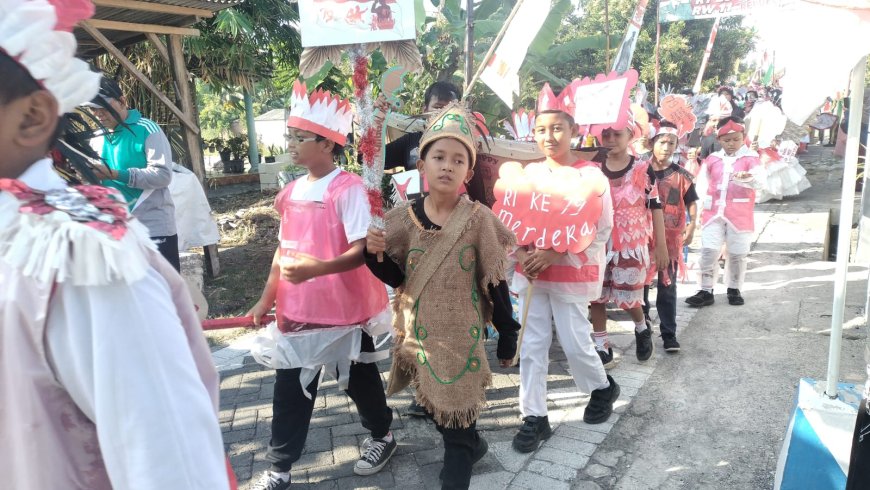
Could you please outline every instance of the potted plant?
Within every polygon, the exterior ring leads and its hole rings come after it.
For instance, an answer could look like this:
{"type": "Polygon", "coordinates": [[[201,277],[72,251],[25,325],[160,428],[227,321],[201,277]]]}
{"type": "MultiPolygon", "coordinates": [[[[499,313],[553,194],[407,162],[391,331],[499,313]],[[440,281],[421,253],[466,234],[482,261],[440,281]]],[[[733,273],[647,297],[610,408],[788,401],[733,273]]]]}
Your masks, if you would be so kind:
{"type": "Polygon", "coordinates": [[[227,162],[224,163],[225,173],[239,173],[243,171],[244,165],[244,160],[248,150],[247,136],[243,135],[238,135],[227,140],[226,145],[231,154],[231,159],[227,162]]]}
{"type": "Polygon", "coordinates": [[[217,137],[208,141],[210,151],[216,151],[220,154],[221,162],[229,162],[231,158],[231,151],[227,148],[227,143],[223,138],[217,137]]]}
{"type": "Polygon", "coordinates": [[[279,154],[280,150],[276,145],[270,145],[268,148],[269,157],[268,155],[265,159],[266,164],[267,163],[275,163],[276,161],[276,156],[279,154]]]}

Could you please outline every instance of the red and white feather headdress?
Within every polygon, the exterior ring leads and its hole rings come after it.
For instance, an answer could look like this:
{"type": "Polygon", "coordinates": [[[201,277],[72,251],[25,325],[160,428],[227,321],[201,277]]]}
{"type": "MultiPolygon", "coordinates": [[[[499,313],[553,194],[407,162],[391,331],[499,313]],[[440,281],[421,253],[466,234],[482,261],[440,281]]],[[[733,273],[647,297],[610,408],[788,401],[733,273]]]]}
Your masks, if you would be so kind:
{"type": "Polygon", "coordinates": [[[343,147],[347,141],[347,135],[351,130],[353,113],[350,102],[321,89],[316,90],[309,95],[305,83],[298,81],[294,82],[291,98],[291,111],[287,122],[287,126],[311,132],[328,139],[343,147]]]}
{"type": "Polygon", "coordinates": [[[99,92],[100,74],[91,70],[88,64],[75,57],[77,43],[71,31],[78,22],[91,17],[94,12],[94,5],[88,0],[0,0],[0,50],[20,64],[45,89],[57,99],[59,115],[72,111],[78,105],[93,98],[99,92]]]}
{"type": "Polygon", "coordinates": [[[536,117],[534,111],[526,111],[523,107],[517,111],[513,112],[511,116],[512,122],[505,121],[504,126],[513,139],[519,141],[534,141],[534,136],[533,132],[535,125],[536,117]]]}
{"type": "Polygon", "coordinates": [[[545,84],[539,94],[536,111],[539,114],[546,111],[551,111],[555,110],[564,112],[573,117],[575,113],[575,105],[573,95],[574,82],[566,86],[557,97],[548,83],[545,84]]]}

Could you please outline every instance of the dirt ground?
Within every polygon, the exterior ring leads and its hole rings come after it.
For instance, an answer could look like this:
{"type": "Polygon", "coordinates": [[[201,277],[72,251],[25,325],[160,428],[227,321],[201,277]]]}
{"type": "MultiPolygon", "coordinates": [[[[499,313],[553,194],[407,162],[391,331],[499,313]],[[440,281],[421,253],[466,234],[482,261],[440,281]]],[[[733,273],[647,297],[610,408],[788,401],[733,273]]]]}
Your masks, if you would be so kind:
{"type": "MultiPolygon", "coordinates": [[[[219,245],[220,273],[216,278],[205,277],[204,294],[209,304],[209,318],[242,317],[259,298],[267,277],[274,252],[278,242],[279,217],[272,207],[275,193],[254,191],[209,199],[215,220],[219,227],[221,238],[219,245]]],[[[217,348],[245,332],[244,328],[212,331],[207,333],[211,345],[217,348]]]]}

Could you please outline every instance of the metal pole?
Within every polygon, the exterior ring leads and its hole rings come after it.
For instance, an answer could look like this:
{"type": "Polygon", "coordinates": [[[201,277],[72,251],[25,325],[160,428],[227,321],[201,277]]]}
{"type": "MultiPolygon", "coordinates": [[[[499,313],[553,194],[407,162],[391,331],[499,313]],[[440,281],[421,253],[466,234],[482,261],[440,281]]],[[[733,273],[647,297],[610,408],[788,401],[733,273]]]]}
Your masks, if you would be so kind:
{"type": "Polygon", "coordinates": [[[844,169],[841,194],[841,203],[839,223],[835,277],[827,376],[825,394],[831,398],[837,398],[837,385],[840,373],[840,360],[848,267],[850,257],[852,220],[854,205],[855,186],[860,138],[867,56],[861,58],[853,71],[851,79],[849,130],[844,161],[844,169]]]}
{"type": "Polygon", "coordinates": [[[248,140],[249,148],[248,154],[251,167],[250,173],[258,172],[259,154],[257,144],[257,138],[253,110],[253,103],[251,93],[247,88],[243,90],[244,99],[248,140]]]}
{"type": "Polygon", "coordinates": [[[518,0],[505,22],[501,28],[486,54],[482,60],[478,68],[471,79],[466,79],[467,83],[464,93],[469,93],[472,88],[482,74],[497,47],[500,43],[518,11],[524,0],[518,0]]]}
{"type": "MultiPolygon", "coordinates": [[[[473,0],[466,0],[466,29],[465,52],[465,64],[464,77],[467,85],[472,77],[473,71],[473,52],[474,30],[474,4],[473,0]]],[[[466,90],[466,96],[469,91],[466,90]]]]}

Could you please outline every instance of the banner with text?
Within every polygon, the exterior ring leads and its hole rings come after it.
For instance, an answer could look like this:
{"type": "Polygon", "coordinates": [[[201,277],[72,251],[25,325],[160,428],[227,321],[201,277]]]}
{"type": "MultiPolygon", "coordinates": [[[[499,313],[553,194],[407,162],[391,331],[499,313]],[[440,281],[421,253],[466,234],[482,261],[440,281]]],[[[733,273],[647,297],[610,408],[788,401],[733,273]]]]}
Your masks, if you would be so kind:
{"type": "Polygon", "coordinates": [[[519,162],[504,162],[499,169],[499,178],[494,187],[495,203],[492,210],[507,228],[516,234],[518,245],[531,245],[540,249],[552,249],[558,252],[581,253],[594,241],[603,208],[603,196],[610,183],[596,167],[575,168],[566,166],[550,169],[546,163],[530,164],[524,168],[519,162]]]}
{"type": "Polygon", "coordinates": [[[791,0],[663,0],[659,6],[659,21],[664,23],[669,22],[712,18],[742,15],[748,15],[753,9],[771,7],[783,7],[791,0]]]}

